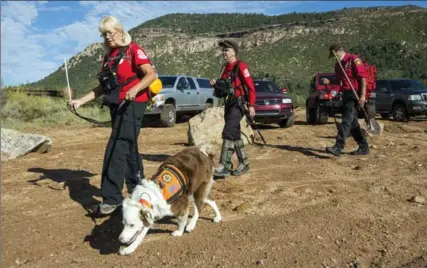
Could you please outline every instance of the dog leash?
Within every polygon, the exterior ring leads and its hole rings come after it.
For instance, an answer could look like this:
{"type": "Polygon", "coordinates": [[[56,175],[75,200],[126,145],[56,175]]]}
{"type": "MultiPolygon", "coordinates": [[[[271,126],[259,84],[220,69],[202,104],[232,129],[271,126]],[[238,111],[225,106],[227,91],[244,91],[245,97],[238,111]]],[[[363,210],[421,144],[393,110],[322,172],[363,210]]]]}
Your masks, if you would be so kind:
{"type": "MultiPolygon", "coordinates": [[[[112,120],[108,121],[100,121],[87,117],[80,115],[76,110],[71,104],[72,103],[67,102],[63,99],[69,111],[80,118],[85,120],[93,124],[101,125],[103,126],[107,126],[111,124],[112,122],[112,120]]],[[[117,114],[119,110],[123,105],[124,105],[125,101],[123,101],[119,106],[116,111],[117,114]]]]}
{"type": "Polygon", "coordinates": [[[135,153],[135,157],[137,168],[136,176],[138,181],[137,184],[141,184],[142,178],[141,179],[142,162],[142,158],[140,163],[138,156],[139,152],[138,153],[138,148],[137,139],[138,141],[136,125],[135,107],[135,101],[132,106],[133,117],[134,123],[134,139],[135,153]]]}

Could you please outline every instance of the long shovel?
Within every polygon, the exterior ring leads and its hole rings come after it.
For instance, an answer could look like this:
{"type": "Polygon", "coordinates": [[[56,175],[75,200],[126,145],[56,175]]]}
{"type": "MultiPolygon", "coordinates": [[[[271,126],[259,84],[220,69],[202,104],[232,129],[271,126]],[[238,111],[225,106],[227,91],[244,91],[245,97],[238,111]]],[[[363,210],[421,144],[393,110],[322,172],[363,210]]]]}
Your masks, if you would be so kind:
{"type": "MultiPolygon", "coordinates": [[[[364,114],[365,118],[366,128],[367,131],[373,134],[379,134],[382,132],[382,128],[374,118],[369,119],[369,117],[366,112],[364,108],[359,104],[359,105],[364,114]]],[[[332,50],[333,53],[342,71],[350,85],[353,92],[358,102],[359,103],[359,97],[351,82],[344,69],[334,50],[332,50]]]]}

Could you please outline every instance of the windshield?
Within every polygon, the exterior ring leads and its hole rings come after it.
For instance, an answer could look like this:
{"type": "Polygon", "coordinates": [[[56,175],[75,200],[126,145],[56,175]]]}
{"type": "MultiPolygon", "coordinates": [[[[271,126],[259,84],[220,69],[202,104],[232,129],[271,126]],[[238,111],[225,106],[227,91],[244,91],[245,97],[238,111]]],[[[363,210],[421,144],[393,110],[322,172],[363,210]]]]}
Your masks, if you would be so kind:
{"type": "Polygon", "coordinates": [[[276,93],[280,92],[279,91],[279,90],[273,83],[265,81],[255,81],[255,84],[254,82],[256,92],[276,93]]]}
{"type": "Polygon", "coordinates": [[[390,81],[390,83],[393,89],[408,90],[418,89],[422,89],[426,88],[420,81],[416,80],[400,80],[396,81],[390,81]]]}
{"type": "Polygon", "coordinates": [[[331,85],[340,85],[340,81],[337,79],[336,79],[335,75],[319,75],[319,84],[323,85],[322,80],[323,78],[327,78],[330,82],[331,85]]]}
{"type": "Polygon", "coordinates": [[[162,82],[163,89],[164,88],[173,88],[176,80],[178,78],[176,77],[164,77],[160,76],[159,78],[162,82]]]}

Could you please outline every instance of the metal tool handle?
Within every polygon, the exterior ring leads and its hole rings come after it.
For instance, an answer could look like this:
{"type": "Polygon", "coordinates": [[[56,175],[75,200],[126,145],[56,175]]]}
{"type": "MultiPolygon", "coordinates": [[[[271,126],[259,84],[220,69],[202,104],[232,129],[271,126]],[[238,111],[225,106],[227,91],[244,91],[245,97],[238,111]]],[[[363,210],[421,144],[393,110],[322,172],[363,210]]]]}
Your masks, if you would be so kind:
{"type": "Polygon", "coordinates": [[[67,62],[65,57],[64,60],[64,64],[66,76],[68,90],[69,96],[69,102],[71,106],[71,91],[69,81],[67,66],[67,62]]]}

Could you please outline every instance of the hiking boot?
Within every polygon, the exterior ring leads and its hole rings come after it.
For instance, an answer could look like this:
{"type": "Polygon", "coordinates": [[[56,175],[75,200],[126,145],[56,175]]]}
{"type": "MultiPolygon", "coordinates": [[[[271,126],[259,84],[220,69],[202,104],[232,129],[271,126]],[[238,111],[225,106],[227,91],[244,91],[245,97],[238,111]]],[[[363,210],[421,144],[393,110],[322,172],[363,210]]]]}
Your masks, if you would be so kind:
{"type": "Polygon", "coordinates": [[[369,146],[366,144],[360,144],[357,150],[356,150],[352,152],[351,151],[351,155],[368,155],[370,152],[369,146]]]}
{"type": "Polygon", "coordinates": [[[229,170],[222,164],[220,164],[215,170],[213,175],[216,177],[222,177],[229,176],[230,174],[229,170]]]}
{"type": "Polygon", "coordinates": [[[97,211],[102,215],[108,215],[114,212],[119,206],[120,205],[113,205],[102,203],[98,205],[98,207],[97,211]]]}
{"type": "Polygon", "coordinates": [[[231,175],[235,176],[239,176],[243,174],[248,172],[249,170],[249,165],[245,165],[241,163],[239,163],[238,167],[231,172],[231,175]]]}
{"type": "Polygon", "coordinates": [[[326,147],[326,152],[333,154],[333,155],[338,156],[340,155],[342,151],[342,147],[336,144],[333,146],[326,147]]]}

